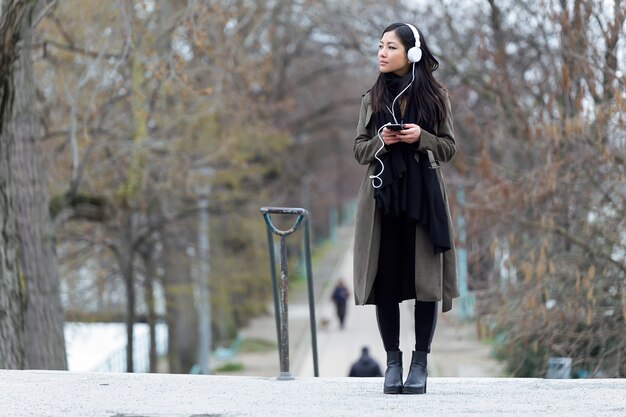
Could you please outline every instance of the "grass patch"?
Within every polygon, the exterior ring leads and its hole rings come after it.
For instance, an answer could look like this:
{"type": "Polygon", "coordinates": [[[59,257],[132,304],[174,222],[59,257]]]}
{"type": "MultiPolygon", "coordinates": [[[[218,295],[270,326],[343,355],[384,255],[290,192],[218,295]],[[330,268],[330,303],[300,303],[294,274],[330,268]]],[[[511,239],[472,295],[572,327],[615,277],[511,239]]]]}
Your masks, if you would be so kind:
{"type": "Polygon", "coordinates": [[[241,353],[262,352],[276,349],[278,343],[271,341],[259,339],[244,339],[241,344],[239,351],[241,353]]]}
{"type": "Polygon", "coordinates": [[[496,341],[495,337],[489,336],[479,339],[479,340],[482,344],[487,345],[491,345],[491,346],[495,345],[496,341]]]}
{"type": "Polygon", "coordinates": [[[294,277],[290,276],[289,277],[289,281],[288,283],[289,287],[289,291],[293,291],[297,292],[305,290],[307,285],[307,281],[305,276],[304,276],[299,275],[294,277]]]}
{"type": "Polygon", "coordinates": [[[244,368],[243,364],[242,364],[238,362],[227,362],[215,369],[215,372],[225,372],[223,373],[231,372],[235,372],[243,370],[244,368]]]}

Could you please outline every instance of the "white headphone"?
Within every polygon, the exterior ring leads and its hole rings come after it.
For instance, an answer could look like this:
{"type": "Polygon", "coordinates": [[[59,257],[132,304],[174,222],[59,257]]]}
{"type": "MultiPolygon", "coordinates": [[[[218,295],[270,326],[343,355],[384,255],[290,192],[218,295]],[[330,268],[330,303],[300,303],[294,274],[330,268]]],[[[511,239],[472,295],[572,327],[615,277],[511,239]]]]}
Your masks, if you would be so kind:
{"type": "Polygon", "coordinates": [[[411,24],[405,22],[405,25],[409,27],[413,33],[415,40],[415,46],[409,49],[407,53],[407,57],[410,62],[414,63],[419,62],[422,56],[421,44],[419,34],[417,28],[411,24]]]}

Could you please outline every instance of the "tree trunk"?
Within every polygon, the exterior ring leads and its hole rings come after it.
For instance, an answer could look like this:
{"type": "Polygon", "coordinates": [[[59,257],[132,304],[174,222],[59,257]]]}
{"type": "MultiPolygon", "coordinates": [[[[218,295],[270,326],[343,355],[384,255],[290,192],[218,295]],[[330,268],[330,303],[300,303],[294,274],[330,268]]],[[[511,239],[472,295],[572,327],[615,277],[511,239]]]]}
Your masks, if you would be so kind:
{"type": "Polygon", "coordinates": [[[134,372],[134,360],[133,362],[134,340],[135,306],[136,305],[134,270],[134,255],[133,234],[132,213],[126,212],[123,216],[124,241],[122,241],[117,249],[117,254],[120,271],[124,280],[126,289],[126,315],[125,313],[127,339],[126,352],[126,371],[130,373],[134,372]]]}
{"type": "Polygon", "coordinates": [[[198,319],[193,296],[190,265],[184,245],[177,245],[174,227],[165,227],[163,243],[163,257],[165,273],[164,282],[166,305],[166,318],[168,329],[168,349],[169,373],[188,373],[193,365],[197,363],[198,319]]]}
{"type": "Polygon", "coordinates": [[[156,341],[156,322],[155,301],[153,287],[154,278],[156,275],[156,263],[153,254],[153,244],[148,248],[143,248],[140,252],[144,264],[145,270],[144,282],[145,300],[147,307],[147,320],[149,328],[150,341],[149,360],[149,372],[153,373],[157,372],[158,359],[156,341]]]}
{"type": "Polygon", "coordinates": [[[19,279],[17,255],[18,241],[15,228],[16,214],[11,194],[12,186],[12,178],[10,168],[10,153],[12,138],[7,127],[6,118],[11,109],[13,90],[11,76],[2,78],[0,86],[0,123],[2,123],[2,130],[0,134],[0,368],[7,369],[23,369],[25,361],[24,306],[22,281],[19,279]]]}
{"type": "Polygon", "coordinates": [[[17,219],[17,231],[19,238],[19,257],[21,274],[25,284],[27,297],[25,321],[26,341],[26,368],[67,370],[63,326],[63,312],[59,295],[59,273],[56,255],[54,248],[54,234],[48,208],[49,206],[45,176],[41,161],[39,144],[41,129],[35,109],[35,94],[31,55],[32,29],[32,20],[29,15],[24,21],[22,27],[22,50],[17,61],[14,74],[15,98],[13,113],[13,131],[14,139],[11,157],[11,168],[13,175],[13,191],[15,208],[19,215],[17,219]]]}
{"type": "Polygon", "coordinates": [[[123,255],[125,263],[124,278],[126,284],[127,300],[126,326],[127,332],[127,338],[126,359],[127,367],[126,371],[130,373],[134,372],[134,363],[133,359],[134,345],[134,333],[135,311],[135,296],[134,279],[133,260],[130,254],[123,255]]]}
{"type": "Polygon", "coordinates": [[[11,160],[13,141],[12,122],[15,93],[14,74],[16,70],[15,61],[19,54],[20,30],[24,17],[31,14],[34,2],[9,1],[0,3],[0,368],[13,369],[22,369],[26,363],[24,322],[25,318],[25,284],[19,273],[19,267],[17,255],[19,242],[16,229],[17,218],[13,198],[13,179],[11,171],[11,160]]]}

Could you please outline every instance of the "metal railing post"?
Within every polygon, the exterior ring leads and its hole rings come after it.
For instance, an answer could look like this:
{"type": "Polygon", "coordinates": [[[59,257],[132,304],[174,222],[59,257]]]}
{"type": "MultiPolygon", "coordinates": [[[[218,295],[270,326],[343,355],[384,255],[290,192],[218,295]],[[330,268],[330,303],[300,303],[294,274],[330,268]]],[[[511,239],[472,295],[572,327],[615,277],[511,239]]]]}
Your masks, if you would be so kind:
{"type": "Polygon", "coordinates": [[[280,369],[279,380],[289,380],[294,379],[289,370],[289,346],[288,323],[288,273],[287,262],[286,237],[295,232],[304,219],[305,226],[304,239],[308,296],[314,370],[314,376],[319,377],[317,347],[315,311],[312,276],[309,224],[309,214],[307,210],[299,208],[263,207],[260,209],[266,223],[268,232],[268,241],[271,269],[278,343],[279,347],[279,357],[280,369]],[[289,214],[298,216],[290,229],[282,231],[276,228],[271,221],[270,214],[289,214]],[[277,284],[275,263],[274,244],[272,234],[280,236],[280,280],[277,284]]]}
{"type": "Polygon", "coordinates": [[[319,374],[316,331],[315,309],[314,292],[312,274],[312,267],[310,241],[310,227],[309,216],[307,215],[305,219],[305,250],[306,264],[307,280],[309,304],[310,325],[311,329],[312,350],[314,371],[314,376],[318,378],[319,374]]]}
{"type": "Polygon", "coordinates": [[[278,286],[276,274],[276,269],[273,236],[271,229],[267,226],[267,235],[269,252],[270,262],[270,268],[272,283],[272,291],[274,304],[276,332],[280,345],[281,332],[280,329],[280,319],[277,313],[280,309],[279,299],[277,290],[278,286]]]}

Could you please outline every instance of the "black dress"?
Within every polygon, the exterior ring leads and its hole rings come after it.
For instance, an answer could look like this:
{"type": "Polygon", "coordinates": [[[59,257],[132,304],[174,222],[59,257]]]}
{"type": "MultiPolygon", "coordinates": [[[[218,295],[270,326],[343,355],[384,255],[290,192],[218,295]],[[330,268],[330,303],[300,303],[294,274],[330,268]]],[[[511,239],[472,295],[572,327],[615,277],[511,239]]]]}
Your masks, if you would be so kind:
{"type": "Polygon", "coordinates": [[[415,286],[415,243],[416,223],[408,220],[405,215],[398,217],[382,214],[381,219],[381,231],[379,256],[377,273],[374,284],[375,304],[398,303],[410,299],[416,299],[415,286]]]}

